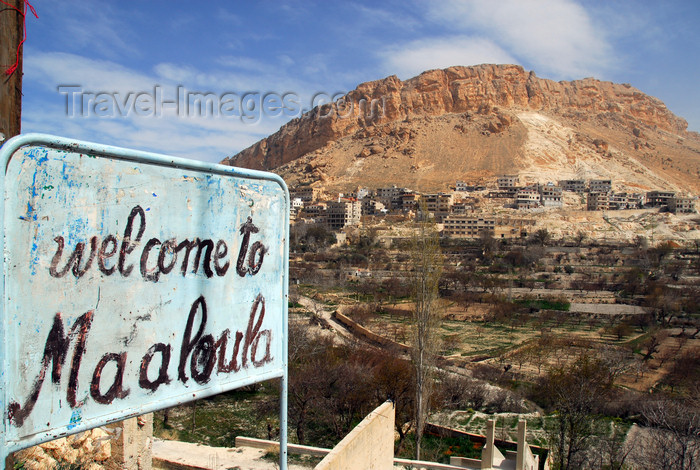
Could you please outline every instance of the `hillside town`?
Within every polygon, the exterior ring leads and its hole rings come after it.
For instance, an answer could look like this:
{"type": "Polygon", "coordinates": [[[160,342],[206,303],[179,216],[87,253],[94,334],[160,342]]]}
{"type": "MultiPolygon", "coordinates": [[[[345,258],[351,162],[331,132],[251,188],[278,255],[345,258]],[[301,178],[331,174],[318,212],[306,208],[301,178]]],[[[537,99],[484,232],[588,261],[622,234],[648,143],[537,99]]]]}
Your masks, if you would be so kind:
{"type": "Polygon", "coordinates": [[[681,195],[674,191],[656,190],[645,192],[614,191],[613,185],[610,179],[578,180],[562,180],[555,183],[521,185],[517,175],[501,175],[495,181],[496,189],[490,189],[483,185],[472,185],[463,181],[457,181],[451,192],[422,193],[408,188],[393,185],[372,190],[361,187],[350,193],[327,194],[322,184],[312,184],[294,187],[290,190],[291,204],[291,219],[294,223],[321,224],[336,232],[348,227],[361,225],[364,216],[411,219],[423,209],[437,224],[442,236],[450,238],[477,238],[486,231],[496,238],[507,239],[528,237],[528,228],[536,224],[537,215],[547,210],[568,208],[563,193],[578,196],[579,203],[573,208],[591,211],[618,211],[638,209],[676,214],[696,214],[697,197],[681,195]],[[504,201],[501,207],[515,210],[512,217],[485,215],[483,210],[484,200],[504,201]]]}

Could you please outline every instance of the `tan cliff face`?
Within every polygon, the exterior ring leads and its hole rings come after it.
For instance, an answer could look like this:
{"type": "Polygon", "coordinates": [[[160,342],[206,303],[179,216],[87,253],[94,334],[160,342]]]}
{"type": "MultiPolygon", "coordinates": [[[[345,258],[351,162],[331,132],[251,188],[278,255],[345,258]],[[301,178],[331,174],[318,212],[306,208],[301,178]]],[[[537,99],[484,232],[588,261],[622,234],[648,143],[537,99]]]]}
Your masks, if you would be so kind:
{"type": "Polygon", "coordinates": [[[278,171],[292,183],[322,181],[329,187],[346,188],[353,185],[378,186],[391,183],[413,186],[417,189],[441,189],[459,179],[476,179],[506,172],[520,172],[535,179],[549,178],[554,179],[612,177],[642,188],[670,187],[681,190],[700,191],[700,140],[697,134],[686,132],[687,122],[671,113],[661,101],[625,84],[616,84],[589,78],[568,82],[556,82],[540,78],[516,65],[482,65],[429,71],[403,82],[395,76],[361,84],[338,102],[314,110],[284,125],[279,131],[223,162],[235,166],[278,171]]]}

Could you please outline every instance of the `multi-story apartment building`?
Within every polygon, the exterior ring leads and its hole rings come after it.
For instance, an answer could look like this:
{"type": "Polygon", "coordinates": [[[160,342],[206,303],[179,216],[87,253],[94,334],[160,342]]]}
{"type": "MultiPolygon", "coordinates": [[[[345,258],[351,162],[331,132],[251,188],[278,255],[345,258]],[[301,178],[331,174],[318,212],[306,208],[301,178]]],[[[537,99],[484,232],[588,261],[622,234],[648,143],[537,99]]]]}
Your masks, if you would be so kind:
{"type": "Polygon", "coordinates": [[[643,207],[646,201],[646,195],[643,193],[627,193],[628,200],[628,204],[629,208],[634,209],[639,209],[643,207]]]}
{"type": "Polygon", "coordinates": [[[444,219],[442,236],[453,238],[476,238],[486,233],[496,238],[516,238],[528,235],[526,227],[534,225],[535,221],[526,219],[506,219],[460,215],[452,215],[444,219]]]}
{"type": "Polygon", "coordinates": [[[355,191],[350,194],[350,198],[355,198],[359,200],[361,200],[369,196],[370,195],[370,191],[366,188],[358,187],[355,191]]]}
{"type": "Polygon", "coordinates": [[[361,202],[354,199],[340,199],[342,200],[328,202],[326,209],[326,222],[329,228],[333,230],[339,230],[347,226],[355,225],[359,225],[361,218],[361,202]]]}
{"type": "Polygon", "coordinates": [[[497,183],[499,190],[505,190],[517,187],[519,183],[519,179],[518,175],[502,175],[497,178],[497,183]]]}
{"type": "Polygon", "coordinates": [[[452,205],[451,210],[451,214],[458,215],[463,215],[472,210],[473,206],[473,205],[467,202],[461,201],[460,202],[456,202],[452,205]]]}
{"type": "Polygon", "coordinates": [[[612,190],[612,184],[611,180],[607,179],[597,179],[595,180],[590,180],[589,185],[589,192],[594,192],[603,193],[608,192],[612,190]]]}
{"type": "Polygon", "coordinates": [[[540,188],[540,202],[543,207],[563,207],[562,189],[563,188],[549,184],[540,188]]]}
{"type": "Polygon", "coordinates": [[[304,208],[304,204],[302,200],[302,199],[297,197],[290,200],[290,217],[291,219],[295,219],[298,213],[304,208]]]}
{"type": "Polygon", "coordinates": [[[366,197],[360,201],[362,205],[361,207],[362,215],[376,215],[388,212],[387,211],[384,204],[380,202],[366,197]]]}
{"type": "Polygon", "coordinates": [[[290,196],[292,199],[296,198],[300,198],[305,204],[317,201],[322,194],[322,189],[310,186],[301,186],[297,187],[290,191],[290,196]]]}
{"type": "Polygon", "coordinates": [[[456,184],[456,191],[468,191],[470,186],[469,184],[463,181],[457,181],[456,184]]]}
{"type": "Polygon", "coordinates": [[[416,209],[418,201],[420,197],[417,193],[411,192],[406,192],[400,196],[400,203],[397,204],[397,209],[404,212],[408,212],[416,209]]]}
{"type": "Polygon", "coordinates": [[[647,205],[654,207],[667,206],[670,200],[676,196],[676,193],[672,191],[662,191],[657,190],[648,192],[647,193],[646,197],[647,201],[647,205]]]}
{"type": "Polygon", "coordinates": [[[319,202],[317,203],[305,204],[302,213],[304,217],[315,218],[325,214],[327,208],[327,204],[323,202],[319,202]]]}
{"type": "Polygon", "coordinates": [[[579,193],[584,193],[586,190],[586,184],[584,180],[559,180],[558,185],[563,191],[567,191],[579,193]]]}
{"type": "Polygon", "coordinates": [[[610,202],[611,192],[589,192],[587,196],[587,208],[589,211],[606,210],[610,210],[610,202]]]}
{"type": "Polygon", "coordinates": [[[540,192],[537,186],[528,186],[530,187],[523,188],[517,191],[516,196],[516,205],[518,209],[530,209],[539,207],[541,202],[540,192]]]}
{"type": "Polygon", "coordinates": [[[384,188],[378,188],[376,191],[376,196],[379,198],[386,198],[391,199],[400,195],[405,191],[405,188],[400,188],[393,184],[392,186],[384,188]]]}
{"type": "Polygon", "coordinates": [[[452,203],[453,205],[454,197],[451,193],[435,193],[431,194],[426,194],[421,197],[426,206],[426,210],[434,215],[436,221],[440,222],[450,214],[452,203]]]}
{"type": "Polygon", "coordinates": [[[670,212],[675,213],[696,213],[695,203],[695,199],[690,197],[674,197],[669,200],[668,204],[668,208],[670,212]]]}
{"type": "Polygon", "coordinates": [[[378,188],[375,193],[376,199],[383,203],[387,209],[394,210],[402,210],[402,197],[404,194],[413,193],[409,188],[400,188],[393,184],[391,187],[382,188],[378,188]]]}
{"type": "Polygon", "coordinates": [[[454,238],[477,238],[481,233],[485,232],[494,234],[496,225],[496,219],[461,215],[452,215],[444,219],[443,236],[454,238]]]}

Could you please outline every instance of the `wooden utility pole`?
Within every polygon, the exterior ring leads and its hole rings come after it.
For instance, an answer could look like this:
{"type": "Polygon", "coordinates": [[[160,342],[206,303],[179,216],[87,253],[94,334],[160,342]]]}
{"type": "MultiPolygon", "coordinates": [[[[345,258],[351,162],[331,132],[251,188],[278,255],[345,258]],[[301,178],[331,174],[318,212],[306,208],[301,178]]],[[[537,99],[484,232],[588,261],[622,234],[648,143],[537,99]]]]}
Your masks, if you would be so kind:
{"type": "Polygon", "coordinates": [[[0,5],[0,131],[4,136],[5,140],[19,134],[21,130],[21,110],[22,88],[22,49],[19,50],[19,59],[17,52],[24,35],[24,18],[20,12],[24,12],[24,0],[4,0],[0,5]],[[9,75],[5,72],[17,61],[17,68],[9,75]]]}

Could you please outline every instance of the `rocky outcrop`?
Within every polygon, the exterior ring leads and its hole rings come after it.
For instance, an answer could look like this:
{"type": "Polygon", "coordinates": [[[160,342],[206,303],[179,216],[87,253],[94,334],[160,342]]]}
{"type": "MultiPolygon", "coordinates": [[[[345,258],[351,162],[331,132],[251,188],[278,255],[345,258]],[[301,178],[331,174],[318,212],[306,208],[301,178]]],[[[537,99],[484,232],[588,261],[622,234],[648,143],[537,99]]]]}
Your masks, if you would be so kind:
{"type": "Polygon", "coordinates": [[[442,70],[431,70],[404,82],[395,76],[361,84],[338,102],[317,108],[286,124],[277,132],[222,163],[249,168],[271,170],[331,144],[341,138],[388,123],[423,117],[459,113],[498,114],[488,131],[496,133],[509,125],[510,121],[498,113],[497,108],[515,108],[523,110],[544,111],[554,114],[571,117],[600,118],[636,128],[640,125],[677,134],[685,134],[687,121],[672,114],[660,100],[645,94],[627,84],[616,84],[588,78],[582,80],[556,82],[541,78],[517,65],[482,65],[471,67],[452,67],[442,70]]]}
{"type": "Polygon", "coordinates": [[[21,464],[21,468],[29,470],[41,470],[59,468],[79,468],[93,470],[99,470],[105,468],[105,462],[112,457],[111,436],[102,429],[97,428],[92,430],[67,437],[60,438],[19,452],[15,455],[15,460],[21,464]]]}

